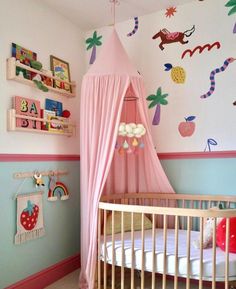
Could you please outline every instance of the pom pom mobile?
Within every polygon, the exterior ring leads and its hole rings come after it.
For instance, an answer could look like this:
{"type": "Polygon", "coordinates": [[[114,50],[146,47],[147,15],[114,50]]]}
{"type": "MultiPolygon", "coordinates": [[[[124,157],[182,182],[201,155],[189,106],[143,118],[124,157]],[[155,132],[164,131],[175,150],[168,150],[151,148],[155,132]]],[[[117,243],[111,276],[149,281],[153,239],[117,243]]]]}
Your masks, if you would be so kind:
{"type": "Polygon", "coordinates": [[[140,123],[139,117],[137,114],[136,102],[138,101],[138,98],[134,96],[134,93],[131,86],[128,90],[126,95],[124,99],[124,104],[122,113],[121,120],[118,131],[118,138],[116,143],[115,148],[122,157],[125,153],[130,154],[135,154],[139,153],[139,149],[143,149],[145,146],[143,139],[146,133],[146,129],[142,123],[140,123]]]}

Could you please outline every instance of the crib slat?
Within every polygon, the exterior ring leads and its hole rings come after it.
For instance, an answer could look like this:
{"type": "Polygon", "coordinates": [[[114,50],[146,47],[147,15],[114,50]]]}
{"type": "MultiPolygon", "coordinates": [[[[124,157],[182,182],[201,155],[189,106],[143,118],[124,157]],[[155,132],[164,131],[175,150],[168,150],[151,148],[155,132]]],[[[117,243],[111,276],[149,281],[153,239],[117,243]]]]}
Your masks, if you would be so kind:
{"type": "Polygon", "coordinates": [[[106,228],[107,222],[107,210],[104,210],[104,278],[103,276],[104,282],[103,280],[104,284],[104,289],[107,289],[107,249],[106,251],[107,245],[107,232],[106,228]]]}
{"type": "MultiPolygon", "coordinates": [[[[185,219],[183,215],[181,222],[182,224],[181,223],[181,228],[182,230],[185,229],[185,219]]],[[[183,198],[182,203],[182,208],[185,208],[185,201],[183,198]]]]}
{"type": "Polygon", "coordinates": [[[135,213],[131,212],[131,251],[132,249],[131,258],[131,289],[134,289],[134,214],[135,213]]]}
{"type": "Polygon", "coordinates": [[[177,216],[175,216],[175,268],[174,285],[174,289],[178,289],[178,239],[179,235],[178,237],[179,229],[179,217],[177,216]]]}
{"type": "Polygon", "coordinates": [[[228,281],[229,273],[229,239],[230,223],[230,218],[226,218],[226,232],[225,249],[225,289],[227,289],[229,286],[229,279],[228,281]]]}
{"type": "MultiPolygon", "coordinates": [[[[98,250],[97,254],[98,254],[97,258],[99,259],[97,259],[98,265],[98,289],[101,289],[101,262],[100,258],[101,250],[101,209],[99,209],[98,214],[98,250]]],[[[104,250],[106,250],[105,248],[104,246],[104,250]]]]}
{"type": "Polygon", "coordinates": [[[190,289],[190,254],[191,252],[190,250],[191,246],[190,248],[191,242],[191,218],[189,215],[187,218],[187,274],[186,285],[186,289],[190,289]]]}
{"type": "Polygon", "coordinates": [[[212,250],[213,250],[212,260],[213,264],[212,266],[213,270],[212,275],[212,289],[215,289],[216,287],[216,218],[214,218],[213,227],[213,246],[212,250]]]}
{"type": "Polygon", "coordinates": [[[167,248],[167,215],[164,215],[164,216],[163,237],[164,246],[163,251],[163,268],[162,285],[162,289],[166,289],[166,268],[167,262],[166,258],[167,248]]]}
{"type": "Polygon", "coordinates": [[[203,287],[203,219],[204,221],[203,217],[200,217],[200,265],[199,272],[200,270],[199,283],[199,289],[202,289],[203,287]]]}
{"type": "Polygon", "coordinates": [[[141,289],[144,289],[144,264],[145,258],[144,253],[145,245],[144,241],[145,243],[144,236],[144,213],[142,213],[141,216],[142,217],[141,222],[141,253],[142,251],[141,256],[141,289]]]}
{"type": "Polygon", "coordinates": [[[122,210],[121,215],[121,235],[122,251],[122,257],[121,272],[121,289],[124,289],[124,213],[122,210]]]}
{"type": "Polygon", "coordinates": [[[115,247],[114,232],[114,220],[115,212],[116,211],[112,210],[112,289],[115,289],[115,247]]]}
{"type": "Polygon", "coordinates": [[[155,214],[152,214],[152,289],[155,289],[155,277],[156,267],[155,248],[156,240],[155,219],[155,214]]]}

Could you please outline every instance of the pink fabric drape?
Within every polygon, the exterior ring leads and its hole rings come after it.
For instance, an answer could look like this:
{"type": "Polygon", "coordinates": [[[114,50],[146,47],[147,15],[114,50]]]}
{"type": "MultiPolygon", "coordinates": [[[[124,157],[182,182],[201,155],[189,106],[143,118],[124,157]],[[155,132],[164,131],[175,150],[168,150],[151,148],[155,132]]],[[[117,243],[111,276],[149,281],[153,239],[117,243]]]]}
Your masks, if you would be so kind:
{"type": "MultiPolygon", "coordinates": [[[[135,96],[139,98],[135,102],[136,110],[131,113],[129,105],[130,101],[128,101],[128,107],[123,109],[125,116],[121,121],[128,119],[128,122],[135,122],[144,124],[147,131],[145,136],[143,137],[144,147],[143,149],[138,149],[138,154],[126,154],[121,156],[118,152],[118,150],[115,151],[108,177],[103,193],[106,194],[118,193],[159,192],[163,192],[174,193],[173,189],[170,184],[162,167],[156,153],[152,140],[148,116],[147,105],[145,96],[146,96],[142,78],[131,77],[131,83],[135,96]]],[[[120,141],[122,142],[122,137],[120,141]]]]}
{"type": "Polygon", "coordinates": [[[80,123],[81,187],[81,270],[79,287],[83,289],[94,289],[97,254],[97,233],[98,205],[102,192],[111,189],[116,193],[127,191],[158,192],[174,192],[157,158],[152,141],[148,121],[144,88],[142,78],[132,66],[125,52],[115,31],[114,30],[95,63],[84,77],[82,85],[81,98],[80,123]],[[137,157],[129,156],[129,161],[119,160],[114,155],[116,141],[125,95],[131,83],[136,98],[138,96],[137,107],[141,122],[146,127],[147,131],[145,138],[145,148],[137,157]],[[127,178],[127,162],[129,170],[129,182],[123,182],[127,178]],[[119,170],[119,180],[114,172],[119,170]],[[121,168],[126,166],[122,172],[121,168]]]}

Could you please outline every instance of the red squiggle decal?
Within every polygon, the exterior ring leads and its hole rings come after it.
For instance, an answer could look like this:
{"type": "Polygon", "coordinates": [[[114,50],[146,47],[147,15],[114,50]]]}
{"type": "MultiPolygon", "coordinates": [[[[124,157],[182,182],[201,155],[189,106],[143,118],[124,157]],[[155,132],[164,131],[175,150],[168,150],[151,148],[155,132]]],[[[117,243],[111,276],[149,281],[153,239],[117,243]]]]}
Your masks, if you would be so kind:
{"type": "Polygon", "coordinates": [[[214,46],[216,46],[218,50],[221,46],[220,42],[217,41],[212,44],[207,44],[203,46],[198,46],[196,47],[192,50],[188,49],[184,51],[181,57],[183,59],[188,52],[189,54],[189,56],[192,57],[194,53],[198,50],[199,50],[199,54],[201,54],[206,48],[209,52],[214,46]]]}

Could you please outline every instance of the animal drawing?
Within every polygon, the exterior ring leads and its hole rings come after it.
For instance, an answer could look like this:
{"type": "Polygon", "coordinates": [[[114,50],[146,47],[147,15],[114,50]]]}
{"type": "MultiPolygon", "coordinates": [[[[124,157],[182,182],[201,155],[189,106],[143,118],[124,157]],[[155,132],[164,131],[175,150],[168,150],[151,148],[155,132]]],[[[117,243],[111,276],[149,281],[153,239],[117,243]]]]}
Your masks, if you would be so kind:
{"type": "Polygon", "coordinates": [[[225,70],[228,66],[228,65],[236,60],[236,58],[233,58],[231,57],[225,60],[223,65],[219,68],[214,69],[216,70],[211,71],[210,76],[210,81],[211,85],[209,91],[206,93],[200,96],[200,98],[205,99],[212,95],[215,89],[215,74],[225,71],[225,70]]]}
{"type": "Polygon", "coordinates": [[[184,44],[188,43],[188,41],[183,39],[186,37],[189,37],[194,33],[195,29],[195,25],[192,25],[194,26],[190,29],[183,32],[170,32],[165,28],[161,30],[152,37],[152,39],[156,39],[160,37],[161,38],[161,42],[159,45],[160,49],[163,50],[164,50],[164,48],[163,44],[167,44],[177,42],[181,42],[179,43],[184,44]]]}

